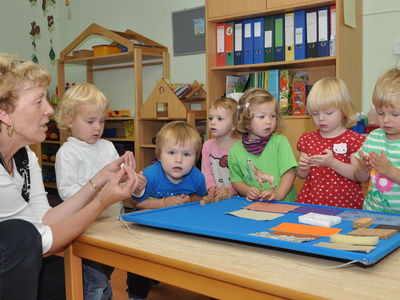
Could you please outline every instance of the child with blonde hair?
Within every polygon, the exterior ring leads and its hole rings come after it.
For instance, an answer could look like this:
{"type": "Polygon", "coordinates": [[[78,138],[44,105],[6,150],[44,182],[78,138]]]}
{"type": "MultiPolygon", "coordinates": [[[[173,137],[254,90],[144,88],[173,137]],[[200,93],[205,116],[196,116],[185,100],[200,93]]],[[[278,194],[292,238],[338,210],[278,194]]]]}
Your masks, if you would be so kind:
{"type": "MultiPolygon", "coordinates": [[[[55,118],[60,129],[69,131],[71,135],[59,149],[56,155],[55,168],[58,192],[62,200],[67,200],[86,184],[102,167],[119,158],[119,155],[111,142],[101,138],[109,105],[107,97],[95,86],[88,83],[79,83],[66,91],[58,106],[55,118]]],[[[84,260],[83,267],[84,293],[86,299],[111,299],[112,293],[109,278],[114,268],[92,261],[84,260]]],[[[99,218],[116,216],[124,212],[123,202],[117,202],[105,210],[99,218]]],[[[136,189],[141,189],[144,182],[144,176],[140,176],[140,185],[136,189]]]]}
{"type": "Polygon", "coordinates": [[[341,207],[362,208],[363,196],[361,184],[354,178],[355,155],[365,139],[364,136],[348,129],[357,122],[353,111],[352,100],[346,85],[340,78],[323,78],[316,82],[309,93],[307,100],[307,110],[311,115],[312,119],[318,130],[302,134],[297,143],[297,148],[300,152],[299,163],[296,174],[301,178],[306,179],[296,201],[297,202],[341,207]]]}
{"type": "MultiPolygon", "coordinates": [[[[178,205],[199,200],[207,194],[204,176],[195,165],[200,155],[202,145],[202,141],[198,132],[194,127],[183,121],[173,121],[163,126],[156,136],[156,147],[155,151],[158,162],[144,169],[143,172],[146,182],[145,186],[141,190],[134,194],[134,198],[137,202],[136,209],[152,209],[178,205]]],[[[146,299],[151,286],[151,280],[142,276],[128,272],[128,278],[127,280],[129,299],[146,299]]]]}
{"type": "Polygon", "coordinates": [[[246,197],[248,201],[258,200],[273,200],[294,201],[296,196],[295,190],[293,187],[295,176],[295,168],[297,164],[290,145],[286,137],[276,132],[280,129],[282,124],[277,101],[271,94],[263,89],[254,88],[245,92],[239,101],[239,106],[235,118],[235,126],[238,131],[243,134],[242,138],[242,142],[235,144],[231,149],[228,156],[232,184],[239,194],[246,197]]]}
{"type": "Polygon", "coordinates": [[[373,92],[372,101],[375,107],[377,114],[377,121],[380,128],[373,131],[368,135],[358,154],[359,159],[356,171],[356,178],[361,181],[370,181],[369,185],[369,189],[364,202],[363,208],[365,209],[383,212],[396,213],[400,212],[400,138],[400,70],[396,69],[392,69],[387,71],[378,78],[373,92]]]}
{"type": "Polygon", "coordinates": [[[233,123],[233,117],[237,111],[238,102],[229,98],[219,98],[212,102],[210,105],[208,116],[208,128],[213,138],[206,141],[203,146],[202,151],[202,161],[201,170],[205,177],[206,181],[207,192],[209,196],[214,198],[220,196],[228,194],[235,195],[237,194],[230,181],[230,175],[228,163],[228,154],[231,147],[240,140],[233,123]]]}

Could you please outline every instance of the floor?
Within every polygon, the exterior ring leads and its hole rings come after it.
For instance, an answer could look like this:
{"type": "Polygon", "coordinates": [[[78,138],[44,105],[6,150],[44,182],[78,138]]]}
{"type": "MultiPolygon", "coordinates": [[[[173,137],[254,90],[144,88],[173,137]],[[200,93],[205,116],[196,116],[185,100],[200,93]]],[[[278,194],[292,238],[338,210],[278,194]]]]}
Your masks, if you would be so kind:
{"type": "MultiPolygon", "coordinates": [[[[209,300],[210,298],[206,296],[197,294],[189,291],[172,286],[163,283],[159,283],[161,284],[152,288],[147,299],[150,300],[181,300],[179,299],[188,300],[209,300]]],[[[119,269],[115,269],[112,275],[111,282],[112,287],[113,291],[113,300],[129,300],[126,290],[126,272],[119,269]]]]}

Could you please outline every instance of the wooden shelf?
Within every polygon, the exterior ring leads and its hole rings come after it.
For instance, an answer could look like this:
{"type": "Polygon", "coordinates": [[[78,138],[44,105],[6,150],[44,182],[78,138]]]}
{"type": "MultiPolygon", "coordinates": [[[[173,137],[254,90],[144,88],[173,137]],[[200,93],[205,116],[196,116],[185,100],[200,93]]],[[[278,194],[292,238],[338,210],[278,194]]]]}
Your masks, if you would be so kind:
{"type": "Polygon", "coordinates": [[[41,143],[48,144],[59,144],[62,142],[59,140],[45,140],[41,143]]]}
{"type": "Polygon", "coordinates": [[[56,182],[45,182],[44,185],[45,188],[48,188],[57,189],[57,185],[56,182]]]}
{"type": "Polygon", "coordinates": [[[50,166],[54,167],[55,165],[55,163],[47,161],[42,161],[42,166],[50,166]]]}
{"type": "Polygon", "coordinates": [[[134,138],[104,138],[104,139],[115,142],[133,142],[135,141],[134,138]]]}

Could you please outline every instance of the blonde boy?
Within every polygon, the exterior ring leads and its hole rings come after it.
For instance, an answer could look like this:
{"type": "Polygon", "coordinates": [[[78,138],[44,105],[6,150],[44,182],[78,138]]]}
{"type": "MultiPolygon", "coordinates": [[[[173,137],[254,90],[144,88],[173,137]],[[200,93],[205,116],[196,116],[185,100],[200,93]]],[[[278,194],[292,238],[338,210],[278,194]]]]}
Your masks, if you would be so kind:
{"type": "Polygon", "coordinates": [[[135,197],[137,209],[149,209],[170,206],[195,201],[206,194],[205,180],[203,175],[198,168],[194,166],[199,157],[202,146],[201,138],[197,130],[185,122],[181,121],[175,121],[167,124],[160,130],[156,137],[156,156],[159,161],[143,170],[144,176],[147,180],[147,184],[141,192],[144,194],[140,197],[135,197]]]}

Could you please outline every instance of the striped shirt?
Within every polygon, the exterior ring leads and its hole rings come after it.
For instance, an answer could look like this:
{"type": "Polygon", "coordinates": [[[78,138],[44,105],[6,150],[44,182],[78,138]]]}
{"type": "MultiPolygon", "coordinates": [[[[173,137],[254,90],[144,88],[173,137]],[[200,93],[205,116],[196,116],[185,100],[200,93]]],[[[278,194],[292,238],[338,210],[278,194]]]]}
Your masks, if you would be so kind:
{"type": "MultiPolygon", "coordinates": [[[[400,184],[395,182],[389,178],[379,173],[374,169],[370,171],[370,180],[368,193],[364,201],[363,209],[385,212],[396,213],[400,213],[400,184]]],[[[400,140],[388,140],[385,131],[382,129],[376,129],[369,134],[361,148],[364,153],[374,152],[379,154],[383,151],[393,166],[400,169],[400,140]]]]}

